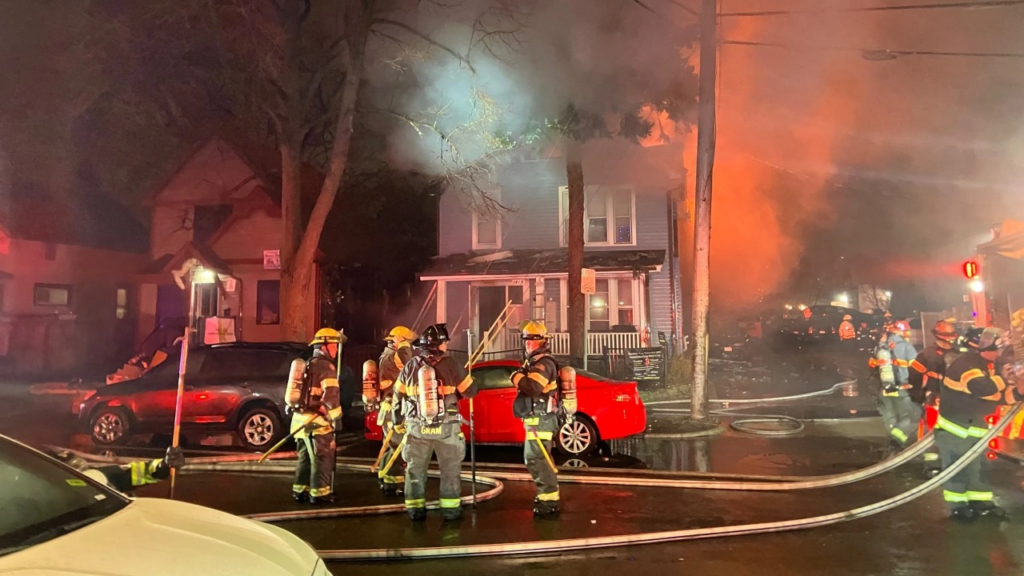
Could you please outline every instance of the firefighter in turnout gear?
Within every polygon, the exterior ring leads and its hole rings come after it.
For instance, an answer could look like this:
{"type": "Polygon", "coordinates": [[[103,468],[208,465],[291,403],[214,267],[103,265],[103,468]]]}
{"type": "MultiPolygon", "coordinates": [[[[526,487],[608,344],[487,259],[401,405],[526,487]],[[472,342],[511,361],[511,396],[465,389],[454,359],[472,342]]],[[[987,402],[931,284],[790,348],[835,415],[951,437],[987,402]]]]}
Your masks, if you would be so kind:
{"type": "Polygon", "coordinates": [[[462,365],[447,354],[448,332],[445,324],[436,324],[426,328],[415,344],[423,352],[405,364],[394,384],[392,421],[397,433],[405,433],[405,444],[401,454],[407,465],[405,481],[405,504],[408,515],[415,523],[426,519],[425,487],[428,468],[432,455],[436,453],[440,472],[440,508],[445,520],[453,521],[462,518],[461,499],[461,466],[466,450],[465,438],[462,432],[458,405],[461,398],[473,398],[477,392],[477,387],[462,365]]]}
{"type": "MultiPolygon", "coordinates": [[[[382,428],[386,437],[392,428],[391,415],[392,401],[394,393],[394,383],[405,366],[413,358],[412,343],[417,337],[416,333],[404,326],[395,326],[386,338],[386,347],[378,363],[380,396],[381,405],[378,414],[378,423],[382,428]]],[[[389,470],[381,469],[378,473],[381,489],[386,496],[401,496],[403,492],[405,462],[398,459],[389,470]]],[[[392,457],[405,435],[393,431],[388,446],[384,448],[382,462],[386,463],[391,462],[392,457]]]]}
{"type": "Polygon", "coordinates": [[[523,420],[526,436],[524,447],[524,461],[537,487],[533,511],[536,516],[558,515],[560,508],[560,499],[557,473],[549,463],[553,439],[559,428],[559,366],[550,353],[548,345],[548,332],[545,326],[537,321],[526,321],[521,328],[521,336],[524,342],[526,357],[522,369],[512,374],[511,381],[518,393],[513,404],[514,415],[523,420]]]}
{"type": "Polygon", "coordinates": [[[880,346],[880,350],[876,352],[878,358],[880,379],[883,383],[879,400],[879,409],[890,436],[890,441],[900,447],[905,446],[912,437],[916,438],[916,433],[921,414],[919,408],[910,397],[910,367],[917,355],[916,349],[906,339],[910,333],[909,324],[903,320],[892,323],[890,332],[880,346]]]}
{"type": "Polygon", "coordinates": [[[129,493],[135,488],[149,484],[157,483],[167,479],[170,475],[172,469],[178,469],[185,465],[185,459],[181,448],[169,447],[164,458],[147,461],[137,461],[122,465],[112,465],[92,467],[82,458],[66,450],[50,451],[50,455],[66,465],[76,469],[92,479],[102,483],[120,492],[129,493]]]}
{"type": "MultiPolygon", "coordinates": [[[[931,330],[935,338],[935,343],[921,352],[911,364],[909,382],[911,386],[909,393],[912,400],[924,407],[924,416],[919,427],[919,438],[931,428],[929,422],[935,422],[939,403],[939,396],[947,365],[956,355],[955,346],[959,336],[951,320],[939,320],[931,330]]],[[[938,453],[928,451],[925,455],[925,473],[932,476],[940,470],[938,453]]]]}
{"type": "MultiPolygon", "coordinates": [[[[941,391],[941,400],[938,420],[936,424],[935,441],[940,451],[943,468],[948,467],[972,447],[977,440],[987,432],[986,418],[993,413],[998,405],[1015,403],[1024,397],[1024,380],[1018,379],[1011,388],[1007,386],[1002,373],[1010,374],[1006,365],[997,365],[1001,353],[1009,344],[1005,331],[997,328],[972,329],[966,336],[969,351],[959,356],[947,367],[941,391]]],[[[943,494],[954,519],[966,521],[979,516],[1005,517],[1005,513],[995,505],[991,487],[988,482],[989,462],[984,458],[977,458],[969,466],[945,483],[943,494]]]]}
{"type": "Polygon", "coordinates": [[[336,460],[335,427],[342,414],[336,364],[339,360],[339,345],[345,341],[345,337],[335,329],[323,328],[316,333],[311,343],[315,350],[308,364],[299,359],[294,361],[286,393],[286,402],[292,415],[291,426],[298,448],[298,460],[293,488],[293,497],[297,502],[319,504],[333,502],[333,478],[336,460]]]}

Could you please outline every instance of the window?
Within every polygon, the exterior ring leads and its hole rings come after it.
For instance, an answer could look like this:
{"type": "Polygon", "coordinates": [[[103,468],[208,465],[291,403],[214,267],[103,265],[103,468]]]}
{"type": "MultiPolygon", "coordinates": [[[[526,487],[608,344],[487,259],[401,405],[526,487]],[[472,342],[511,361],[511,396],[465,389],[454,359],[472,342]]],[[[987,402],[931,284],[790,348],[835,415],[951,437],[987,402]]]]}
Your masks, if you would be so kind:
{"type": "Polygon", "coordinates": [[[590,296],[590,330],[597,332],[605,332],[609,331],[611,326],[609,312],[610,312],[609,299],[609,279],[597,279],[595,294],[590,296]]]}
{"type": "Polygon", "coordinates": [[[50,261],[56,260],[57,256],[57,244],[53,243],[46,243],[44,247],[44,256],[45,260],[50,261]]]}
{"type": "Polygon", "coordinates": [[[504,367],[487,368],[477,369],[473,371],[473,378],[474,382],[480,390],[484,390],[508,388],[513,388],[510,380],[512,373],[512,369],[504,367]]]}
{"type": "Polygon", "coordinates": [[[523,304],[524,300],[523,298],[524,294],[523,290],[523,286],[519,285],[511,285],[513,286],[508,286],[507,299],[511,301],[513,305],[519,305],[523,304]]]}
{"type": "Polygon", "coordinates": [[[618,325],[628,325],[635,326],[634,319],[632,281],[628,279],[617,279],[617,297],[618,325]]]}
{"type": "Polygon", "coordinates": [[[595,294],[590,296],[589,329],[594,332],[608,332],[617,326],[631,326],[636,327],[636,319],[634,301],[634,280],[630,278],[598,278],[595,284],[595,294]]]}
{"type": "Polygon", "coordinates": [[[34,304],[38,306],[69,306],[71,302],[72,290],[72,286],[68,285],[50,284],[36,284],[34,287],[34,304]]]}
{"type": "MultiPolygon", "coordinates": [[[[584,222],[584,240],[586,245],[635,245],[635,233],[634,194],[632,189],[627,187],[595,186],[586,186],[585,191],[584,222]]],[[[559,194],[560,198],[559,205],[561,228],[561,241],[563,246],[568,245],[568,187],[561,187],[559,194]]]]}
{"type": "Polygon", "coordinates": [[[271,350],[250,350],[234,348],[225,348],[219,349],[213,348],[196,377],[215,379],[271,379],[277,377],[287,377],[287,371],[293,357],[286,352],[271,350]]]}
{"type": "MultiPolygon", "coordinates": [[[[498,215],[493,213],[479,213],[475,210],[472,214],[472,250],[497,249],[501,247],[501,221],[498,215]]],[[[488,194],[496,200],[500,200],[500,191],[493,191],[489,190],[488,194]]]]}
{"type": "Polygon", "coordinates": [[[116,318],[120,320],[124,319],[126,317],[127,307],[127,290],[123,288],[118,288],[116,291],[116,318]]]}
{"type": "Polygon", "coordinates": [[[256,316],[258,325],[275,325],[280,323],[280,316],[279,312],[280,304],[280,280],[261,280],[257,282],[257,307],[256,316]]]}
{"type": "Polygon", "coordinates": [[[194,207],[193,226],[193,240],[200,243],[206,242],[223,224],[231,214],[233,210],[233,206],[229,204],[221,204],[217,205],[198,205],[194,207]]]}

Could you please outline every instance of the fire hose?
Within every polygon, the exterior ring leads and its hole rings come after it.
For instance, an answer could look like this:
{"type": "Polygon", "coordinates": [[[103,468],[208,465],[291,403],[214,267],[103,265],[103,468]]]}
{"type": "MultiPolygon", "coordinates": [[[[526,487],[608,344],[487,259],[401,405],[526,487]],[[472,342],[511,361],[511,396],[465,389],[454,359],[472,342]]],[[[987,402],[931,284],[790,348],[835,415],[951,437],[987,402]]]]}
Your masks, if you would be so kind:
{"type": "MultiPolygon", "coordinates": [[[[988,448],[988,444],[1021,409],[1021,404],[1017,404],[960,458],[937,476],[911,489],[879,502],[840,512],[799,519],[707,528],[688,529],[615,536],[476,545],[408,548],[386,548],[355,550],[317,550],[325,561],[374,561],[381,560],[458,558],[552,553],[693,540],[720,537],[772,533],[821,527],[878,514],[909,502],[929,492],[957,474],[988,448]]],[[[328,510],[290,513],[288,519],[319,517],[328,510]]]]}

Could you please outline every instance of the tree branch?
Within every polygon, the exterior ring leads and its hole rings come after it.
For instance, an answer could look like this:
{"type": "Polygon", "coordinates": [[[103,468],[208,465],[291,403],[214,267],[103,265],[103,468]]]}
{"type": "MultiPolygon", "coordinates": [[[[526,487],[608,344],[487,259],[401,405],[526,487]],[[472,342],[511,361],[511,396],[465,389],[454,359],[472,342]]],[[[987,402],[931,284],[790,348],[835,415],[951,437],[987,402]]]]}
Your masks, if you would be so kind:
{"type": "Polygon", "coordinates": [[[432,38],[428,35],[404,23],[395,20],[384,18],[374,18],[372,24],[390,25],[401,29],[421,39],[430,45],[442,50],[458,60],[467,67],[475,74],[477,72],[468,59],[442,43],[432,38]]]}

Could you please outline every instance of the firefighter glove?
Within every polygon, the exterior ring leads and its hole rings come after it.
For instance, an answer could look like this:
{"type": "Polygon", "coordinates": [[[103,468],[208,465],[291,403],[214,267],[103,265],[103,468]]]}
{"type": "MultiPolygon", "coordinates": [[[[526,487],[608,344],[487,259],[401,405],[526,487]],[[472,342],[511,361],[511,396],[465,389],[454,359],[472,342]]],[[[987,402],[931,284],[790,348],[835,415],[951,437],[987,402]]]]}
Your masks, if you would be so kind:
{"type": "Polygon", "coordinates": [[[173,469],[178,469],[185,465],[186,461],[182,449],[179,447],[169,447],[163,460],[164,463],[169,467],[173,469]]]}
{"type": "Polygon", "coordinates": [[[399,434],[405,434],[407,431],[406,426],[402,424],[398,424],[394,425],[394,431],[399,434]]]}

